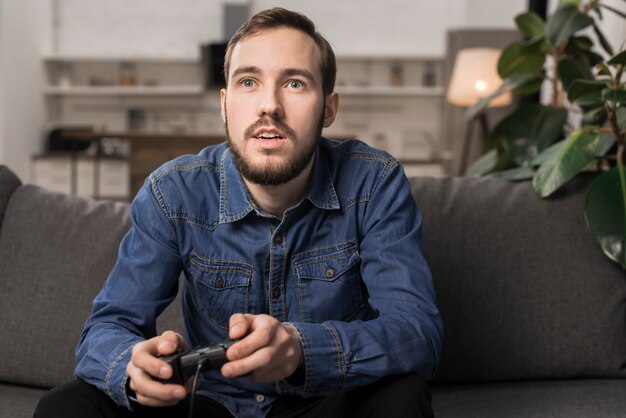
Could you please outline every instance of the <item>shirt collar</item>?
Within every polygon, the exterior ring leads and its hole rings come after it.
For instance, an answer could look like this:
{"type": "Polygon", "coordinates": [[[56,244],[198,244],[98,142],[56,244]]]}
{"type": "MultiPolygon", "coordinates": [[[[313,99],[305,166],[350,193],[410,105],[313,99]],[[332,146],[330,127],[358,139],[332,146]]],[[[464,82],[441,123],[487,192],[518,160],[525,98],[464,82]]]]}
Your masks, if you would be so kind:
{"type": "MultiPolygon", "coordinates": [[[[230,148],[226,148],[220,159],[220,201],[219,211],[220,223],[233,222],[243,218],[254,209],[254,205],[248,192],[242,177],[234,162],[230,148]]],[[[308,191],[304,198],[309,200],[313,205],[321,209],[328,210],[340,209],[339,201],[332,180],[327,153],[323,147],[318,146],[315,154],[311,180],[308,191]]]]}

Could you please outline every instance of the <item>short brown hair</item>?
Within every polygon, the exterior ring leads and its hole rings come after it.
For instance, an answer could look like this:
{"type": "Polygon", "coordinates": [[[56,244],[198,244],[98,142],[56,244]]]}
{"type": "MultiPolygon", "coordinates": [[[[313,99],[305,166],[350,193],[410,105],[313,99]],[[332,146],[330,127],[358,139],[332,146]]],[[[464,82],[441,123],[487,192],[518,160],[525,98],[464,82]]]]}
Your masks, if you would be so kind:
{"type": "Polygon", "coordinates": [[[327,95],[333,92],[335,84],[336,74],[336,62],[334,53],[329,43],[317,30],[313,22],[307,17],[300,13],[287,10],[279,7],[275,7],[260,12],[256,14],[240,27],[230,40],[226,49],[224,63],[224,74],[226,85],[228,85],[228,80],[230,64],[233,49],[239,42],[263,30],[285,27],[292,28],[303,32],[308,35],[315,41],[321,52],[321,63],[322,85],[324,94],[327,95]]]}

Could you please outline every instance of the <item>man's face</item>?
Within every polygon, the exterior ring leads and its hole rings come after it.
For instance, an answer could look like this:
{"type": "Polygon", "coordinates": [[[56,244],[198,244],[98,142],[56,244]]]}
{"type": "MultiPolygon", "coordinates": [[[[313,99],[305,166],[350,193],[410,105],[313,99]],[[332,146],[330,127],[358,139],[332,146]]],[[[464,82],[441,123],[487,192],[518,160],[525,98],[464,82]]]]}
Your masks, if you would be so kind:
{"type": "Polygon", "coordinates": [[[226,132],[235,161],[244,178],[254,183],[266,185],[283,184],[299,175],[310,163],[323,127],[331,124],[334,119],[336,106],[336,95],[329,95],[332,107],[329,112],[322,90],[322,79],[320,67],[321,54],[315,42],[307,35],[297,30],[285,28],[262,31],[238,43],[232,51],[228,87],[221,91],[222,117],[226,126],[226,132]]]}

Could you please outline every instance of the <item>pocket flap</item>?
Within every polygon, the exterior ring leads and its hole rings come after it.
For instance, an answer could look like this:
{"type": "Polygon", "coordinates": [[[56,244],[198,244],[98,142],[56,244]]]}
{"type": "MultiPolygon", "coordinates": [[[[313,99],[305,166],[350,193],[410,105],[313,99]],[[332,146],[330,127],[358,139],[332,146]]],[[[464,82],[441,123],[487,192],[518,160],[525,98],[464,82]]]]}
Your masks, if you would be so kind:
{"type": "Polygon", "coordinates": [[[218,290],[229,289],[239,287],[249,287],[252,276],[252,267],[246,263],[223,261],[206,260],[196,254],[191,254],[191,266],[193,277],[204,285],[214,290],[218,290]]]}
{"type": "Polygon", "coordinates": [[[294,264],[298,277],[302,279],[307,279],[329,281],[335,280],[351,268],[360,262],[360,258],[356,244],[352,242],[301,254],[297,257],[294,264]]]}

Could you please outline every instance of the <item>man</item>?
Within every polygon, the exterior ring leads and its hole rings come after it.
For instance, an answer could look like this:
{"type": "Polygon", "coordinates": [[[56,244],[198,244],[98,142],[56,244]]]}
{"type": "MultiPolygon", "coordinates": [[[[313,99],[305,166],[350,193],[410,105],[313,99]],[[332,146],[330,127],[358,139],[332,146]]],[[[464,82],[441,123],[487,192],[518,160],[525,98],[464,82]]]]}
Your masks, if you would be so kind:
{"type": "Polygon", "coordinates": [[[172,376],[172,369],[160,357],[186,346],[203,346],[230,338],[238,341],[227,350],[227,363],[219,370],[202,374],[194,407],[205,416],[275,417],[282,416],[432,416],[429,391],[423,380],[434,375],[440,352],[442,327],[429,270],[421,252],[421,219],[400,164],[393,158],[358,141],[334,142],[321,137],[322,128],[332,125],[338,110],[338,97],[334,90],[336,66],[332,48],[304,15],[277,8],[255,14],[231,39],[225,57],[226,88],[221,91],[221,106],[228,142],[167,163],[151,175],[131,206],[132,228],[122,242],[117,263],[95,303],[77,349],[77,381],[54,390],[41,401],[35,416],[175,416],[187,412],[189,386],[160,383],[172,376]],[[155,318],[175,298],[180,270],[185,272],[182,294],[186,338],[171,330],[156,337],[155,318]]]}

